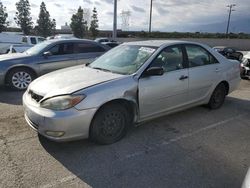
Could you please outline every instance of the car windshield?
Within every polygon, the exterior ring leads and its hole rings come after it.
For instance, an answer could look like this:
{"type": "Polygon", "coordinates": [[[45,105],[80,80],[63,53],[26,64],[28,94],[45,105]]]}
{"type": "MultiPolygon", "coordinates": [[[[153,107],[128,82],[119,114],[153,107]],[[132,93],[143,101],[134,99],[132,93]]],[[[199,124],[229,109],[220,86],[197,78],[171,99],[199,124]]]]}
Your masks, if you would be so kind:
{"type": "Polygon", "coordinates": [[[155,47],[142,46],[132,45],[122,45],[111,50],[90,64],[89,67],[100,70],[112,72],[120,74],[132,74],[136,72],[149,58],[152,55],[156,49],[155,47]]]}
{"type": "Polygon", "coordinates": [[[52,43],[49,41],[45,41],[43,42],[42,42],[38,44],[37,44],[34,46],[25,51],[24,53],[26,53],[30,55],[34,55],[38,54],[42,51],[50,44],[52,43]]]}

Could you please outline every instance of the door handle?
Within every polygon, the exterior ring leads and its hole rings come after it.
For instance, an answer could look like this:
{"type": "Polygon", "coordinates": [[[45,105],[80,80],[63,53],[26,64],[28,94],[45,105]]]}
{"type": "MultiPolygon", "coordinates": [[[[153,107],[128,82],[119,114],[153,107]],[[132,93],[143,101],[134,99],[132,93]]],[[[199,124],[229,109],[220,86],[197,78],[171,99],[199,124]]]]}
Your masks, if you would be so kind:
{"type": "Polygon", "coordinates": [[[179,79],[179,80],[183,80],[188,78],[188,76],[186,76],[182,75],[179,79]]]}
{"type": "Polygon", "coordinates": [[[217,68],[216,67],[215,72],[220,72],[220,70],[221,69],[217,68]]]}

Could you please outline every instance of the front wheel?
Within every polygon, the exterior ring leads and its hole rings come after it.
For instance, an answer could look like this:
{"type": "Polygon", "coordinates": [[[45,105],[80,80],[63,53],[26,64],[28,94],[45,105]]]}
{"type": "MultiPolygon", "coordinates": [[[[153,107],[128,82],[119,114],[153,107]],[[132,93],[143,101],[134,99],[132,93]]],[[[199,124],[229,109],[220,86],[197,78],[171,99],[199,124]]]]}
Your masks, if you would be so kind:
{"type": "Polygon", "coordinates": [[[15,68],[8,73],[6,78],[6,82],[8,86],[15,90],[23,90],[27,89],[28,85],[35,79],[35,75],[31,70],[24,68],[15,68]]]}
{"type": "Polygon", "coordinates": [[[95,116],[91,125],[90,132],[90,139],[95,142],[101,144],[111,144],[116,142],[123,138],[125,135],[129,126],[130,120],[131,119],[127,110],[124,106],[117,104],[108,104],[100,109],[95,116]]]}
{"type": "Polygon", "coordinates": [[[212,94],[212,95],[208,104],[208,107],[211,109],[217,109],[221,107],[224,102],[226,95],[226,88],[224,84],[222,83],[220,83],[215,89],[212,94]]]}

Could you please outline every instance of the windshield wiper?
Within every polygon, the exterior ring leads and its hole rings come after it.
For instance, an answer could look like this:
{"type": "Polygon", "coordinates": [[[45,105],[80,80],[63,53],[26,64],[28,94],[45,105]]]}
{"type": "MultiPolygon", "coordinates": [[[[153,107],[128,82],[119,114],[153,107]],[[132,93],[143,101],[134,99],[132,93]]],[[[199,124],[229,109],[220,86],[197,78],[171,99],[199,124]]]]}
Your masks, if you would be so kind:
{"type": "Polygon", "coordinates": [[[98,67],[91,67],[91,68],[103,71],[108,72],[113,72],[110,70],[98,67]]]}

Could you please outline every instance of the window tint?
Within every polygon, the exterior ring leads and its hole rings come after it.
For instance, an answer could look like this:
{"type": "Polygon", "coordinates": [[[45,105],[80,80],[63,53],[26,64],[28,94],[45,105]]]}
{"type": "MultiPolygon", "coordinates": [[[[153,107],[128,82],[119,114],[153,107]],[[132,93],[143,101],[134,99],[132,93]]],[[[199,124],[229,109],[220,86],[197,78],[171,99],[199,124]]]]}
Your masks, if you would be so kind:
{"type": "Polygon", "coordinates": [[[186,46],[187,56],[188,54],[189,67],[193,67],[207,65],[217,63],[217,60],[208,52],[203,48],[199,46],[195,45],[188,45],[186,46]]]}
{"type": "Polygon", "coordinates": [[[226,48],[225,51],[231,53],[233,53],[235,50],[232,48],[226,48]]]}
{"type": "Polygon", "coordinates": [[[27,37],[22,37],[22,41],[23,43],[27,43],[28,42],[27,37]]]}
{"type": "Polygon", "coordinates": [[[90,43],[76,43],[75,46],[75,53],[87,53],[100,52],[104,52],[105,50],[105,49],[98,45],[90,43]]]}
{"type": "Polygon", "coordinates": [[[36,39],[35,37],[31,37],[30,40],[31,40],[31,44],[37,44],[36,39]]]}
{"type": "Polygon", "coordinates": [[[45,40],[44,38],[38,38],[38,43],[39,43],[45,40]]]}
{"type": "Polygon", "coordinates": [[[109,40],[107,39],[102,39],[101,38],[100,43],[105,42],[109,42],[109,40]]]}
{"type": "Polygon", "coordinates": [[[60,44],[56,45],[49,50],[52,54],[53,55],[60,55],[69,54],[73,54],[73,45],[74,47],[73,43],[63,43],[65,44],[60,44]]]}
{"type": "Polygon", "coordinates": [[[166,73],[167,72],[174,71],[176,70],[183,69],[183,55],[181,47],[177,46],[173,46],[175,47],[168,47],[159,54],[156,59],[155,59],[151,65],[151,67],[163,67],[166,73]]]}

